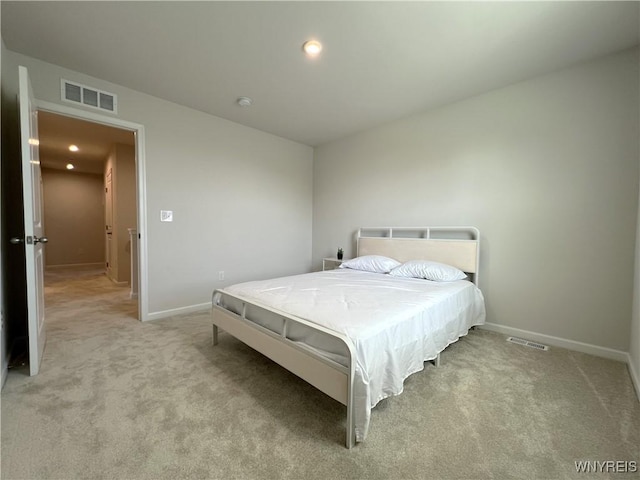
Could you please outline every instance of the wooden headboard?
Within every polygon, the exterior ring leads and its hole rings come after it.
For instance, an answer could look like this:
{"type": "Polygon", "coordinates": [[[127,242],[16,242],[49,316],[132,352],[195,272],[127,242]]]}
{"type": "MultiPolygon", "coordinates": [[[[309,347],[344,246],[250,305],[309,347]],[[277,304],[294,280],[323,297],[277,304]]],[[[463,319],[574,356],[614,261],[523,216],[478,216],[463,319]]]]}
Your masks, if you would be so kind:
{"type": "Polygon", "coordinates": [[[471,281],[478,286],[479,260],[479,247],[480,235],[478,229],[474,227],[374,227],[359,229],[357,233],[357,255],[383,255],[404,262],[411,260],[430,260],[454,266],[470,275],[471,281]]]}

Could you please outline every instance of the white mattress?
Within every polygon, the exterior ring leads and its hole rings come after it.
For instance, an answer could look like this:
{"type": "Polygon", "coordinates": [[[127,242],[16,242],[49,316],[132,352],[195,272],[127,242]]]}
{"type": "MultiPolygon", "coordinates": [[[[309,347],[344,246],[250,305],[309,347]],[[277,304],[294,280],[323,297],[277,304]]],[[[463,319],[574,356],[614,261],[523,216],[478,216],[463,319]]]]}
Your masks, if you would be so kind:
{"type": "MultiPolygon", "coordinates": [[[[363,441],[368,431],[371,409],[382,399],[402,392],[404,378],[424,368],[424,361],[434,359],[444,348],[466,334],[471,326],[483,324],[485,320],[485,306],[481,291],[470,281],[436,282],[344,269],[327,271],[238,284],[227,287],[225,291],[288,313],[344,334],[350,338],[356,350],[356,360],[354,386],[354,405],[356,441],[363,441]]],[[[288,332],[288,337],[305,344],[344,365],[346,352],[339,343],[329,341],[322,336],[299,327],[288,332]]],[[[275,317],[254,316],[253,320],[274,331],[278,331],[280,323],[275,317]]]]}

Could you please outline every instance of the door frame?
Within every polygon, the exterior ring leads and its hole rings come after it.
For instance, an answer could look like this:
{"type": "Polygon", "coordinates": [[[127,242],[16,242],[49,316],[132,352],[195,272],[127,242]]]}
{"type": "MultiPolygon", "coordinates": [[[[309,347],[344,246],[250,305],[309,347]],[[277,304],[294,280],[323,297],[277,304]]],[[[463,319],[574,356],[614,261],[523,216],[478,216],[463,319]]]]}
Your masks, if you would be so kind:
{"type": "Polygon", "coordinates": [[[138,242],[138,320],[143,321],[149,320],[148,299],[147,239],[146,234],[147,230],[146,207],[146,178],[145,155],[145,136],[144,125],[124,120],[55,103],[36,99],[35,105],[39,111],[44,111],[130,131],[135,134],[135,146],[136,156],[135,160],[136,176],[137,220],[138,242]]]}

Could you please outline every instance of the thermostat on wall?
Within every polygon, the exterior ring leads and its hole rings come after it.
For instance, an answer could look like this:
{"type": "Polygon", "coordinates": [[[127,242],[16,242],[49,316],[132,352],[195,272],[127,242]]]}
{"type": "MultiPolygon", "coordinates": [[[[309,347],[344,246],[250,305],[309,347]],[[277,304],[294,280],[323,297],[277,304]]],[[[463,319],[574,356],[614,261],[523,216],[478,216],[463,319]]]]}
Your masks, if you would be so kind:
{"type": "Polygon", "coordinates": [[[161,212],[160,218],[161,222],[172,222],[173,220],[173,212],[171,211],[161,210],[160,214],[161,212]]]}

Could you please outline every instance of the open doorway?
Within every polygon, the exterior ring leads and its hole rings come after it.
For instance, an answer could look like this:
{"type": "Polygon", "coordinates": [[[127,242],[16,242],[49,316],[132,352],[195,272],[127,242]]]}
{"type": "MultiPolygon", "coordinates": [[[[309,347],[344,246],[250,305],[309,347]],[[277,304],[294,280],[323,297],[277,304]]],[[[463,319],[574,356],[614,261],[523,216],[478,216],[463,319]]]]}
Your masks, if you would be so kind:
{"type": "Polygon", "coordinates": [[[138,269],[137,240],[136,137],[132,131],[41,110],[38,117],[45,231],[49,241],[45,253],[45,308],[49,318],[61,309],[72,311],[82,307],[83,302],[103,302],[105,308],[118,309],[127,317],[138,318],[138,269]]]}

